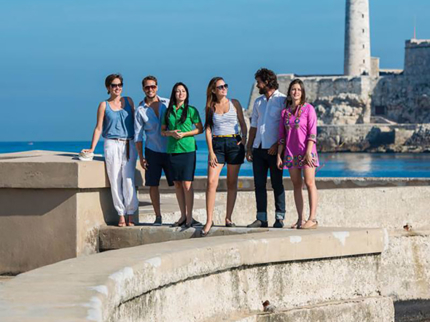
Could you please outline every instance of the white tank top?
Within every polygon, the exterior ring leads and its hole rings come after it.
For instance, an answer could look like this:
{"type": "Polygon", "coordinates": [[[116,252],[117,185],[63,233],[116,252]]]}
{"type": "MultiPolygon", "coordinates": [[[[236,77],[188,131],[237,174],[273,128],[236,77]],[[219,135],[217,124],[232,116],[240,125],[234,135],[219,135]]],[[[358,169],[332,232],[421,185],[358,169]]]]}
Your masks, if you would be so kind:
{"type": "Polygon", "coordinates": [[[212,135],[224,135],[239,134],[239,128],[236,109],[231,101],[229,101],[229,111],[221,115],[216,113],[213,114],[213,122],[212,135]]]}

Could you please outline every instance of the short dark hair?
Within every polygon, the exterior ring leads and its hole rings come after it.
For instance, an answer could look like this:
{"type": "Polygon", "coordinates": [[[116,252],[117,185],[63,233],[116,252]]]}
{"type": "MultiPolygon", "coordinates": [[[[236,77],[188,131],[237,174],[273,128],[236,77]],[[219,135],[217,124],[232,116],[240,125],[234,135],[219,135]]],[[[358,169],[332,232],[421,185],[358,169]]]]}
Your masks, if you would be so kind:
{"type": "Polygon", "coordinates": [[[123,83],[123,78],[121,74],[117,73],[118,74],[111,74],[106,77],[105,82],[105,86],[108,90],[107,93],[110,94],[109,88],[112,83],[114,79],[120,79],[121,83],[123,83]]]}
{"type": "Polygon", "coordinates": [[[146,76],[145,78],[143,78],[142,82],[142,86],[145,86],[145,82],[150,80],[155,81],[156,85],[158,85],[158,82],[156,77],[151,75],[146,76]]]}
{"type": "Polygon", "coordinates": [[[279,87],[276,74],[273,71],[266,68],[260,68],[255,74],[255,79],[260,78],[261,80],[262,81],[266,83],[268,88],[274,89],[278,89],[279,87]]]}

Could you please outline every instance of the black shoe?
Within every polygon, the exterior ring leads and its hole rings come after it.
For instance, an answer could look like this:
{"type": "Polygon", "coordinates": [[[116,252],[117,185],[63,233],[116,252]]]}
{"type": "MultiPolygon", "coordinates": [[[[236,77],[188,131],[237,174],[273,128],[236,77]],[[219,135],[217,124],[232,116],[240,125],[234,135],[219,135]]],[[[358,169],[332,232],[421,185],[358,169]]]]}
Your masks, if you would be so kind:
{"type": "Polygon", "coordinates": [[[156,218],[153,224],[155,226],[161,226],[162,224],[162,216],[156,216],[156,218]]]}
{"type": "Polygon", "coordinates": [[[170,227],[179,227],[185,224],[186,222],[186,218],[184,219],[181,221],[180,221],[181,219],[178,221],[172,224],[170,227]]]}
{"type": "Polygon", "coordinates": [[[283,228],[284,226],[283,220],[281,219],[276,219],[275,224],[274,222],[273,228],[283,228]]]}
{"type": "Polygon", "coordinates": [[[257,221],[256,219],[255,221],[246,227],[250,228],[267,228],[268,226],[268,222],[266,221],[261,221],[257,219],[257,221]]]}
{"type": "Polygon", "coordinates": [[[194,219],[193,219],[190,226],[192,227],[197,226],[203,226],[203,224],[201,222],[197,221],[194,219]]]}

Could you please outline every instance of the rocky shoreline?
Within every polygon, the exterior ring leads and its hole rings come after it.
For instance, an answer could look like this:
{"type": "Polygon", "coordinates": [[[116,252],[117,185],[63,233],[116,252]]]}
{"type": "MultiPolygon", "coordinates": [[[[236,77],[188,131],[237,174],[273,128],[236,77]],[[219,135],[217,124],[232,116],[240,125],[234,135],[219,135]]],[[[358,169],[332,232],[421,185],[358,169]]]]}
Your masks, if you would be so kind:
{"type": "Polygon", "coordinates": [[[390,153],[430,153],[430,124],[356,124],[352,125],[324,125],[318,126],[318,131],[317,144],[319,152],[345,152],[390,153]]]}

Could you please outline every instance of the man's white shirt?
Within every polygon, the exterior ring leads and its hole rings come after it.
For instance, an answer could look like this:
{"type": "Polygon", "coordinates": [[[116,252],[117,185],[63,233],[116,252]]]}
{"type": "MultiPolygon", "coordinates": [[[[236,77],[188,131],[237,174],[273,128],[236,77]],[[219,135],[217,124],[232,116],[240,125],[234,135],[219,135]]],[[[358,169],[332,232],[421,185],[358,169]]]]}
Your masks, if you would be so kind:
{"type": "Polygon", "coordinates": [[[253,144],[253,148],[259,148],[261,143],[261,148],[268,149],[278,141],[279,129],[279,124],[281,117],[281,113],[285,105],[286,96],[277,90],[276,90],[268,100],[264,94],[260,96],[255,100],[251,119],[251,127],[257,128],[256,136],[253,144]]]}

